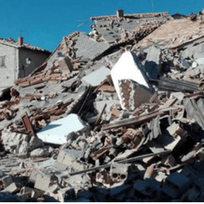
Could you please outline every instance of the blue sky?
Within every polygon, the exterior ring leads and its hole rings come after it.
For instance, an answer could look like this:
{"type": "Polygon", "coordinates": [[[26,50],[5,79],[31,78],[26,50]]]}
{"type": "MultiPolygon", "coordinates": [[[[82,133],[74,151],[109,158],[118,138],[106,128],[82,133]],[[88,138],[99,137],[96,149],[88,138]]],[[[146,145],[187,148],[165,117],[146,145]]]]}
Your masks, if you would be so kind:
{"type": "Polygon", "coordinates": [[[90,25],[94,22],[90,22],[90,17],[108,15],[114,15],[117,9],[123,9],[125,14],[138,13],[161,12],[168,12],[171,14],[180,13],[188,16],[192,12],[196,13],[196,14],[204,8],[204,0],[100,0],[77,0],[73,1],[67,0],[6,0],[0,0],[0,38],[7,38],[11,37],[15,40],[22,34],[24,41],[32,45],[44,48],[51,51],[55,49],[61,41],[63,37],[70,34],[75,31],[79,31],[90,32],[90,25]],[[84,23],[86,23],[82,26],[78,26],[84,23]]]}

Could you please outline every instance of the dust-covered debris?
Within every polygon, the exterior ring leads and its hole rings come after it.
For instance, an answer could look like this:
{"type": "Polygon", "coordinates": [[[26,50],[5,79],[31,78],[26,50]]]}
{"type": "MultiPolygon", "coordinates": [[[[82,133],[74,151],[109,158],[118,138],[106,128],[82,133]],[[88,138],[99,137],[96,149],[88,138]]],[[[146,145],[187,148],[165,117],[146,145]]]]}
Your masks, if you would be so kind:
{"type": "Polygon", "coordinates": [[[80,32],[75,32],[65,37],[49,58],[28,77],[16,80],[14,85],[1,91],[0,100],[0,129],[1,135],[0,158],[0,186],[2,194],[0,200],[5,201],[61,201],[91,201],[186,201],[204,201],[203,193],[204,173],[203,165],[204,153],[204,116],[202,112],[203,108],[204,73],[203,42],[203,19],[201,13],[197,15],[192,14],[186,18],[182,17],[178,14],[173,18],[167,13],[158,13],[126,15],[121,10],[114,16],[91,17],[95,24],[91,26],[92,31],[88,35],[80,32]]]}

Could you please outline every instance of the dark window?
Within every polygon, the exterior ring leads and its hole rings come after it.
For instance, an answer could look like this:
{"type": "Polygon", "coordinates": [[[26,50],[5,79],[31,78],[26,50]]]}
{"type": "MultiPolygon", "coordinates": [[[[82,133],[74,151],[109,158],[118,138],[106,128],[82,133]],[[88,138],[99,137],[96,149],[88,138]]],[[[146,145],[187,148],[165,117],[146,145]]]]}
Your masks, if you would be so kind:
{"type": "Polygon", "coordinates": [[[5,57],[7,56],[0,56],[0,67],[5,67],[5,57]]]}

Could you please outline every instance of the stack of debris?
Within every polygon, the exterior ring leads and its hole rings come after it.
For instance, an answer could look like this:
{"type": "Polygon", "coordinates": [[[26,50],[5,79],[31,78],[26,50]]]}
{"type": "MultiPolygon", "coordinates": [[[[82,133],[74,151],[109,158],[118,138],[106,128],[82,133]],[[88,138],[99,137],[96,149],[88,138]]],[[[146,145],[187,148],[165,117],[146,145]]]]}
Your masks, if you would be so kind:
{"type": "Polygon", "coordinates": [[[76,32],[64,38],[62,42],[42,66],[38,67],[29,77],[17,80],[13,86],[1,91],[0,101],[1,162],[0,175],[1,201],[137,201],[203,201],[204,163],[204,119],[203,68],[204,60],[201,55],[203,54],[202,11],[194,21],[190,18],[175,20],[166,13],[131,15],[124,15],[122,11],[118,11],[118,15],[92,18],[96,23],[92,28],[92,32],[88,35],[76,32]],[[173,31],[166,37],[158,34],[172,29],[173,25],[173,31]],[[193,32],[185,24],[198,29],[193,32]]]}

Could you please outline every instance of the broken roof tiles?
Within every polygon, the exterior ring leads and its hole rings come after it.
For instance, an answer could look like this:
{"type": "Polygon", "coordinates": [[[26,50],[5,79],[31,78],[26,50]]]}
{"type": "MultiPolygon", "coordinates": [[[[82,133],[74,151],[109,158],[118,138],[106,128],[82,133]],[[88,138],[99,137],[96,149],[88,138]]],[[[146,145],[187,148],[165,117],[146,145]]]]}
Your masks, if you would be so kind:
{"type": "Polygon", "coordinates": [[[88,59],[93,60],[103,53],[104,52],[109,48],[109,45],[105,43],[100,43],[95,41],[88,36],[84,33],[80,33],[76,36],[71,39],[75,42],[73,48],[74,49],[77,51],[75,52],[76,58],[88,59]]]}
{"type": "Polygon", "coordinates": [[[157,44],[165,45],[166,43],[171,48],[175,48],[179,46],[192,41],[201,37],[203,37],[204,34],[202,30],[203,26],[204,25],[199,22],[200,21],[194,22],[188,19],[182,19],[178,20],[168,21],[152,33],[139,42],[138,45],[141,49],[145,49],[143,48],[148,47],[156,43],[157,44]]]}

